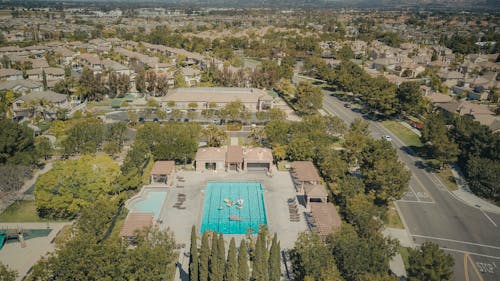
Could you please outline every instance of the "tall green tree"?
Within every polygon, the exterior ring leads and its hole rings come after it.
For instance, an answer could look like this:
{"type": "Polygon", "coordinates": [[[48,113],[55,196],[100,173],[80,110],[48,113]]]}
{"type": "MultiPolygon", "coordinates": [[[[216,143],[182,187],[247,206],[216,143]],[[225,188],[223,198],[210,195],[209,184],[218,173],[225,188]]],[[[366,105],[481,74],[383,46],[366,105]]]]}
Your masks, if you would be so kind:
{"type": "Polygon", "coordinates": [[[189,268],[189,280],[192,281],[198,281],[199,279],[199,256],[197,242],[197,237],[196,228],[194,225],[192,226],[191,237],[190,253],[189,268]]]}
{"type": "Polygon", "coordinates": [[[223,274],[224,264],[221,264],[219,242],[218,236],[216,232],[213,232],[212,235],[211,250],[209,262],[209,280],[212,281],[223,281],[223,274]]]}
{"type": "Polygon", "coordinates": [[[236,246],[234,237],[230,239],[230,244],[229,246],[227,259],[225,267],[224,281],[237,281],[238,279],[238,264],[236,250],[236,246]]]}
{"type": "Polygon", "coordinates": [[[410,281],[428,280],[429,281],[441,281],[452,280],[454,262],[452,257],[439,248],[437,244],[429,242],[424,242],[419,249],[409,249],[409,261],[408,276],[410,281]]]}
{"type": "Polygon", "coordinates": [[[316,113],[318,109],[322,108],[323,100],[323,95],[318,87],[313,86],[311,83],[305,82],[300,82],[296,90],[295,96],[295,100],[294,104],[298,111],[303,114],[308,115],[316,113]]]}
{"type": "Polygon", "coordinates": [[[296,280],[313,280],[336,281],[342,280],[339,271],[336,266],[334,257],[331,252],[327,244],[324,243],[320,237],[314,234],[300,233],[298,239],[296,240],[294,248],[290,251],[290,257],[293,267],[293,272],[296,280]]]}
{"type": "Polygon", "coordinates": [[[223,233],[219,233],[218,239],[217,244],[218,242],[218,249],[217,247],[218,253],[217,255],[219,264],[221,274],[220,275],[220,280],[223,280],[224,276],[224,274],[226,259],[225,243],[224,240],[223,233]]]}
{"type": "Polygon", "coordinates": [[[338,267],[343,277],[347,280],[359,280],[360,276],[369,273],[386,273],[389,269],[389,262],[396,253],[398,244],[396,240],[385,238],[380,234],[373,235],[367,238],[360,237],[352,226],[348,224],[343,224],[341,230],[335,234],[330,242],[332,248],[331,251],[335,258],[338,267]]]}
{"type": "Polygon", "coordinates": [[[0,119],[0,164],[7,163],[29,165],[36,162],[35,143],[33,135],[33,130],[28,127],[24,124],[20,124],[8,119],[0,119]]]}
{"type": "Polygon", "coordinates": [[[269,281],[280,281],[281,277],[281,273],[280,244],[277,238],[277,234],[275,233],[273,238],[272,241],[269,253],[268,263],[269,271],[269,281]]]}
{"type": "Polygon", "coordinates": [[[434,114],[426,120],[423,127],[422,132],[421,140],[425,145],[428,151],[431,156],[438,160],[441,165],[448,164],[455,162],[460,152],[458,145],[448,136],[448,130],[444,121],[442,117],[436,114],[434,114]]]}
{"type": "Polygon", "coordinates": [[[48,86],[47,88],[47,78],[45,70],[42,70],[42,79],[43,89],[46,90],[47,90],[48,86]]]}
{"type": "Polygon", "coordinates": [[[407,189],[411,174],[405,167],[403,163],[398,160],[396,152],[389,142],[382,140],[370,140],[362,152],[361,170],[364,183],[366,187],[367,191],[374,191],[377,200],[382,203],[386,203],[390,200],[399,200],[407,189]]]}
{"type": "Polygon", "coordinates": [[[0,280],[3,281],[14,281],[18,275],[17,271],[11,269],[7,266],[2,263],[0,263],[0,280]]]}
{"type": "Polygon", "coordinates": [[[420,83],[414,82],[404,82],[399,85],[397,92],[397,97],[399,101],[402,110],[409,114],[416,115],[423,113],[425,110],[425,106],[426,104],[420,89],[420,83]]]}
{"type": "Polygon", "coordinates": [[[287,147],[288,148],[287,152],[288,158],[292,161],[298,161],[307,160],[311,161],[314,157],[315,156],[314,143],[310,140],[307,138],[302,138],[304,137],[300,138],[293,138],[290,142],[287,147]]]}
{"type": "Polygon", "coordinates": [[[265,231],[259,230],[254,250],[253,262],[252,271],[252,276],[253,280],[258,281],[268,281],[269,279],[268,259],[267,255],[268,255],[266,247],[266,240],[265,231]]]}
{"type": "Polygon", "coordinates": [[[246,281],[250,280],[250,275],[248,261],[248,250],[246,242],[244,239],[242,239],[240,245],[238,252],[238,281],[246,281]]]}
{"type": "Polygon", "coordinates": [[[202,236],[202,240],[201,244],[199,262],[199,281],[208,281],[209,279],[209,267],[210,253],[209,236],[209,232],[205,231],[202,236]]]}
{"type": "Polygon", "coordinates": [[[74,218],[84,207],[88,206],[102,196],[106,196],[116,193],[118,187],[113,184],[118,176],[120,170],[117,164],[108,156],[101,155],[94,157],[86,155],[76,160],[68,160],[55,162],[52,169],[39,177],[35,185],[35,191],[36,205],[39,215],[43,217],[60,218],[74,218]]]}
{"type": "Polygon", "coordinates": [[[500,169],[500,161],[497,161],[483,157],[472,156],[467,162],[466,169],[466,175],[468,182],[471,191],[480,196],[491,199],[497,202],[500,202],[500,187],[498,183],[500,182],[500,176],[498,172],[500,169]]]}
{"type": "Polygon", "coordinates": [[[209,124],[207,127],[201,130],[201,135],[207,139],[207,145],[210,147],[219,147],[224,144],[227,138],[227,134],[226,133],[223,129],[219,127],[214,124],[209,124]]]}

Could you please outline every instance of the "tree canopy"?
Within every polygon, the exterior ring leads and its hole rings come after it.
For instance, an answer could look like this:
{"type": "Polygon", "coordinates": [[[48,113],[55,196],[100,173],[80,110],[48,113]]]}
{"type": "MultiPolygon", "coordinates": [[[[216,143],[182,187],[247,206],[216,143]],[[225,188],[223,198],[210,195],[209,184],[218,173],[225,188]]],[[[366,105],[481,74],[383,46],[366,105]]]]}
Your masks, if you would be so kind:
{"type": "Polygon", "coordinates": [[[76,216],[82,208],[89,205],[101,196],[106,196],[114,193],[117,189],[113,184],[119,173],[119,167],[112,159],[107,156],[82,156],[80,159],[55,162],[52,169],[48,172],[39,177],[35,185],[35,193],[37,210],[41,217],[66,218],[71,218],[76,216]]]}

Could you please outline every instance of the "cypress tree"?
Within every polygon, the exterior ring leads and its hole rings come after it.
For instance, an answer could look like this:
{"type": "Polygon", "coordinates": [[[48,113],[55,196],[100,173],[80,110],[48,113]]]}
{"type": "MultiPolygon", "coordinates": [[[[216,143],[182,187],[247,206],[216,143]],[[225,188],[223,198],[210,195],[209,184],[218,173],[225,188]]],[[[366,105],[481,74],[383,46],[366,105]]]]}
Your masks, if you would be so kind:
{"type": "Polygon", "coordinates": [[[275,232],[270,249],[269,258],[269,281],[279,281],[280,279],[281,272],[280,255],[280,245],[277,239],[277,236],[275,232]]]}
{"type": "Polygon", "coordinates": [[[246,243],[244,239],[242,239],[239,249],[238,258],[238,281],[247,281],[249,280],[249,276],[248,255],[248,249],[246,243]]]}
{"type": "Polygon", "coordinates": [[[47,90],[48,86],[47,81],[47,77],[45,71],[46,70],[42,70],[42,78],[43,90],[47,90]]]}
{"type": "Polygon", "coordinates": [[[194,225],[192,226],[191,237],[190,253],[189,268],[189,275],[190,281],[198,281],[199,277],[198,271],[199,269],[199,258],[198,254],[197,239],[196,228],[194,225]]]}
{"type": "Polygon", "coordinates": [[[212,238],[212,246],[209,264],[209,275],[210,281],[223,281],[223,270],[224,266],[220,261],[220,257],[221,257],[219,248],[219,240],[217,235],[218,234],[214,232],[212,238]]]}
{"type": "Polygon", "coordinates": [[[237,261],[236,250],[235,240],[233,237],[230,242],[225,270],[224,281],[237,281],[238,279],[238,265],[237,261]]]}
{"type": "Polygon", "coordinates": [[[253,263],[252,272],[253,279],[256,281],[268,281],[269,277],[268,269],[267,254],[266,243],[265,238],[265,234],[263,231],[259,231],[254,251],[253,263]]]}
{"type": "Polygon", "coordinates": [[[201,246],[199,260],[199,281],[208,281],[209,273],[209,262],[210,250],[208,236],[208,232],[206,231],[203,233],[201,246]]]}
{"type": "Polygon", "coordinates": [[[225,251],[224,238],[222,233],[219,234],[218,245],[218,258],[220,266],[220,267],[222,274],[222,278],[225,265],[225,251]]]}

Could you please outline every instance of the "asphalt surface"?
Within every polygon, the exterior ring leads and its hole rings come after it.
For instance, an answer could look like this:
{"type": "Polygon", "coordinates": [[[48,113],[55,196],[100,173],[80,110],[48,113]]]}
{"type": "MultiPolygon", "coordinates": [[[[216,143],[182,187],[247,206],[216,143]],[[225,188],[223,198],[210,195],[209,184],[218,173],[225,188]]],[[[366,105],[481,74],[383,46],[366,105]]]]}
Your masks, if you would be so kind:
{"type": "MultiPolygon", "coordinates": [[[[500,215],[483,211],[477,207],[468,205],[456,198],[445,186],[436,175],[423,169],[421,165],[422,159],[413,156],[411,151],[394,135],[378,122],[368,120],[370,124],[369,128],[374,138],[380,138],[385,135],[391,136],[393,146],[397,149],[400,160],[411,170],[412,174],[408,191],[401,200],[396,201],[396,206],[405,225],[415,244],[419,245],[426,241],[431,241],[439,244],[441,248],[452,255],[455,259],[454,280],[500,280],[500,215]]],[[[356,118],[363,118],[361,114],[345,107],[343,102],[331,96],[329,92],[325,91],[323,108],[329,113],[335,115],[350,123],[356,118]]]]}

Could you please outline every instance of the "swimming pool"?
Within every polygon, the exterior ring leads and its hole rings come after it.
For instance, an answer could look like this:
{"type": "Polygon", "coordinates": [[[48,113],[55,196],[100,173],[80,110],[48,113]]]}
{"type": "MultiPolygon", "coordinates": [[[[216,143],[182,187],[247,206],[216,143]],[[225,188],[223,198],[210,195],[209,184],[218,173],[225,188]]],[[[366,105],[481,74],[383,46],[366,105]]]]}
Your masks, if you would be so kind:
{"type": "Polygon", "coordinates": [[[153,191],[147,190],[142,194],[141,199],[131,204],[130,209],[131,211],[144,212],[154,212],[154,219],[157,220],[166,196],[167,191],[153,191]]]}
{"type": "Polygon", "coordinates": [[[257,182],[209,182],[205,191],[204,209],[203,213],[202,224],[200,230],[202,234],[206,230],[211,230],[226,234],[246,234],[249,230],[253,233],[257,233],[259,225],[263,225],[267,224],[267,220],[263,197],[263,190],[261,184],[257,182]]]}

